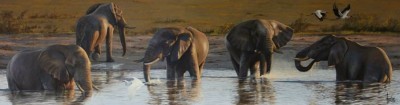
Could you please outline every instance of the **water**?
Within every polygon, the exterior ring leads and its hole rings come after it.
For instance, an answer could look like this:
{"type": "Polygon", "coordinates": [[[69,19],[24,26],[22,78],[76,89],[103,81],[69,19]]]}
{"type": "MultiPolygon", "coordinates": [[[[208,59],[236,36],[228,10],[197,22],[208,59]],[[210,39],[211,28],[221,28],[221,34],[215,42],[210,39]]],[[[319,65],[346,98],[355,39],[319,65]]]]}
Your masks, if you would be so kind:
{"type": "Polygon", "coordinates": [[[24,92],[13,96],[8,89],[5,74],[0,74],[0,81],[5,81],[0,83],[0,105],[15,104],[31,104],[35,105],[46,104],[69,104],[122,105],[129,105],[133,104],[137,105],[148,104],[192,104],[196,105],[211,104],[227,105],[236,104],[285,104],[283,105],[293,104],[300,105],[313,104],[400,104],[400,85],[398,75],[400,75],[400,71],[394,71],[393,80],[390,84],[377,84],[365,85],[354,83],[335,83],[335,70],[313,70],[305,73],[294,70],[274,70],[269,74],[267,79],[260,79],[256,82],[247,81],[243,83],[238,83],[235,72],[231,70],[216,69],[214,70],[206,69],[203,74],[202,80],[198,82],[193,81],[187,77],[184,82],[165,81],[165,70],[152,70],[151,73],[155,81],[160,81],[155,86],[142,86],[137,89],[129,90],[130,85],[125,82],[131,81],[137,78],[144,81],[142,72],[138,71],[96,71],[92,73],[94,83],[100,90],[94,92],[91,97],[83,97],[78,90],[67,93],[56,94],[50,91],[38,92],[24,92]]]}

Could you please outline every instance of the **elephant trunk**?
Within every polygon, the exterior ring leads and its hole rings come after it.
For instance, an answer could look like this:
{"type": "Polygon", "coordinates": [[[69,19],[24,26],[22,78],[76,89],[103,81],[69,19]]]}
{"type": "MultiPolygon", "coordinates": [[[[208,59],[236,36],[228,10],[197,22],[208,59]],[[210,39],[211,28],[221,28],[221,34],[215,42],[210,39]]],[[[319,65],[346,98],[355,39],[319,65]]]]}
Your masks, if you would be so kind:
{"type": "Polygon", "coordinates": [[[149,82],[150,80],[150,71],[151,65],[143,65],[143,71],[144,69],[143,73],[144,73],[145,82],[149,82]]]}
{"type": "MultiPolygon", "coordinates": [[[[260,43],[262,47],[261,48],[263,52],[264,58],[266,62],[266,71],[263,73],[270,73],[271,69],[272,58],[272,54],[274,51],[275,45],[272,39],[272,37],[273,36],[264,34],[262,38],[260,39],[262,39],[260,43]]],[[[265,33],[267,32],[262,32],[265,33]]],[[[265,74],[260,74],[263,75],[265,74]]],[[[264,29],[263,31],[265,31],[264,29]]]]}
{"type": "Polygon", "coordinates": [[[150,80],[150,69],[152,64],[160,60],[161,56],[162,58],[161,50],[153,47],[151,46],[149,46],[146,51],[145,54],[144,58],[143,59],[143,67],[144,73],[143,71],[145,80],[147,82],[151,81],[150,80]]]}
{"type": "Polygon", "coordinates": [[[304,72],[309,71],[315,62],[315,60],[312,61],[308,66],[304,67],[301,65],[301,61],[305,61],[309,59],[310,59],[307,55],[307,54],[309,50],[309,48],[307,48],[303,50],[298,53],[294,59],[295,61],[295,65],[296,67],[299,71],[304,72]]]}
{"type": "Polygon", "coordinates": [[[271,69],[272,55],[272,54],[267,52],[264,54],[266,62],[267,69],[266,67],[266,72],[264,73],[268,73],[266,74],[270,73],[271,69]]]}
{"type": "Polygon", "coordinates": [[[124,25],[121,25],[118,27],[119,31],[119,33],[121,44],[123,48],[123,52],[122,56],[124,56],[126,52],[126,48],[125,33],[125,29],[126,23],[120,23],[124,25]]]}
{"type": "Polygon", "coordinates": [[[92,91],[94,86],[93,86],[91,78],[91,64],[87,55],[83,54],[81,54],[83,59],[80,61],[83,61],[78,63],[80,64],[77,64],[78,69],[76,71],[74,75],[74,79],[79,89],[81,90],[83,94],[90,95],[92,91]]]}

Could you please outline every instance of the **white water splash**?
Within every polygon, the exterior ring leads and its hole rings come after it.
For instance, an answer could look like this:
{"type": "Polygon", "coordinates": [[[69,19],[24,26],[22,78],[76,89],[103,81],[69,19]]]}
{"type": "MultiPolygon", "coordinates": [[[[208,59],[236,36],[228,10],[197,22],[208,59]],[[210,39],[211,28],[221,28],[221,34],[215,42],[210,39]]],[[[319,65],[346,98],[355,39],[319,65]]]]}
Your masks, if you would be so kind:
{"type": "Polygon", "coordinates": [[[129,98],[132,98],[139,89],[144,85],[142,81],[134,77],[133,76],[133,80],[131,81],[124,80],[123,82],[125,82],[125,85],[128,86],[129,86],[128,89],[128,94],[129,98]]]}

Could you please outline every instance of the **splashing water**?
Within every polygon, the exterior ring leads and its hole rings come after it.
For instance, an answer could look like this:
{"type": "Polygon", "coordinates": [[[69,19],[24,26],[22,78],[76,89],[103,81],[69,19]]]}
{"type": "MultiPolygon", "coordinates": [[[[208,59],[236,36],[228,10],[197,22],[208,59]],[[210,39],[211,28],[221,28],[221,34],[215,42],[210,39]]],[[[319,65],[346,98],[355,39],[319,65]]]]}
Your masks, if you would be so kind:
{"type": "Polygon", "coordinates": [[[125,85],[128,86],[129,86],[128,89],[128,94],[129,98],[132,98],[135,93],[144,85],[142,81],[134,77],[133,76],[133,80],[131,81],[124,80],[123,82],[125,82],[125,85]]]}

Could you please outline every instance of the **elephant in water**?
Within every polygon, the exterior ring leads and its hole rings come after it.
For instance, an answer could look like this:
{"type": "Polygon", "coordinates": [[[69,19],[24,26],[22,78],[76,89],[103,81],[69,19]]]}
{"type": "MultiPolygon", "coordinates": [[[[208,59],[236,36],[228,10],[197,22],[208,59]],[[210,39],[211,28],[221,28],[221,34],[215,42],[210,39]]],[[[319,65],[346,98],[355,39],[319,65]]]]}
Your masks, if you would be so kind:
{"type": "Polygon", "coordinates": [[[167,63],[167,79],[172,80],[178,77],[178,80],[183,79],[184,72],[185,73],[187,69],[193,79],[200,79],[203,67],[205,63],[206,58],[208,54],[209,47],[209,43],[207,38],[205,34],[192,27],[185,27],[187,28],[179,27],[169,27],[167,28],[162,28],[157,31],[149,42],[148,47],[145,53],[143,60],[144,77],[146,82],[149,82],[150,78],[150,69],[151,65],[159,60],[163,60],[166,59],[167,63]]]}
{"type": "Polygon", "coordinates": [[[22,51],[13,56],[7,66],[7,73],[6,75],[8,83],[9,88],[11,91],[28,90],[54,90],[58,91],[67,90],[74,90],[76,84],[83,93],[90,93],[93,88],[91,77],[91,63],[87,55],[84,50],[80,47],[76,45],[51,45],[46,48],[38,50],[28,50],[22,51]]]}
{"type": "Polygon", "coordinates": [[[123,17],[122,12],[118,7],[118,6],[113,3],[100,3],[92,5],[87,11],[86,15],[80,18],[77,23],[76,30],[76,44],[82,47],[86,51],[87,55],[92,57],[92,59],[96,61],[99,57],[101,53],[101,45],[106,39],[106,45],[107,55],[106,62],[114,62],[114,59],[112,57],[112,44],[114,29],[116,27],[118,28],[120,39],[122,45],[123,51],[123,56],[125,55],[126,51],[125,32],[125,28],[135,28],[133,27],[129,27],[123,17]]]}
{"type": "Polygon", "coordinates": [[[261,75],[268,74],[271,70],[272,55],[274,51],[280,53],[279,49],[287,44],[291,40],[293,33],[293,29],[279,22],[274,20],[269,20],[257,19],[255,20],[249,20],[241,23],[235,26],[226,34],[226,38],[225,43],[231,58],[232,63],[237,74],[240,79],[244,79],[247,77],[249,67],[252,76],[257,78],[261,75]],[[260,75],[254,75],[258,73],[260,73],[260,75]]]}
{"type": "Polygon", "coordinates": [[[310,70],[314,62],[324,61],[328,61],[328,66],[335,66],[336,70],[336,77],[337,81],[352,80],[360,80],[364,82],[390,82],[392,75],[392,68],[391,63],[389,59],[384,50],[378,47],[369,47],[360,45],[345,38],[337,37],[333,35],[328,36],[324,37],[318,41],[298,52],[295,58],[295,65],[298,70],[304,72],[310,70]],[[301,65],[301,61],[305,61],[311,58],[314,59],[308,66],[304,67],[301,65]]]}

